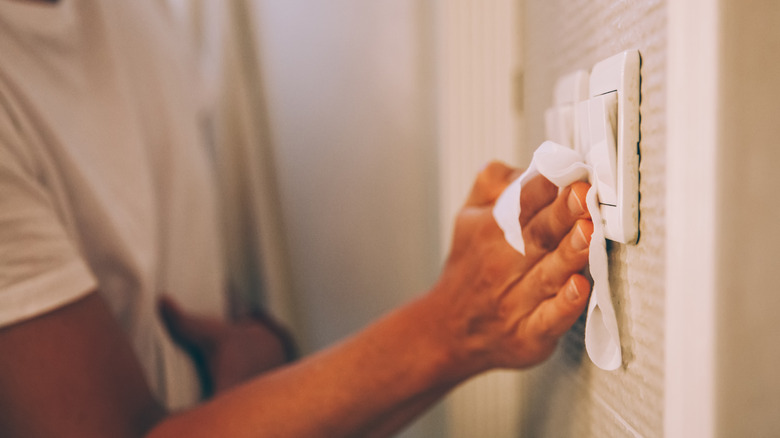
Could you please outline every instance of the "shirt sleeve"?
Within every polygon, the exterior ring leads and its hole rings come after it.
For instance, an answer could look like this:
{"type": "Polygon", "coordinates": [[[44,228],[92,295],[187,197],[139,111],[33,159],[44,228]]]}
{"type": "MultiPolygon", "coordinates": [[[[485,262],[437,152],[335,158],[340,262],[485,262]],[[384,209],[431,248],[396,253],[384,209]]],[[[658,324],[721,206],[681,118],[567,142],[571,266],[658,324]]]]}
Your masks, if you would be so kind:
{"type": "Polygon", "coordinates": [[[11,325],[46,313],[78,300],[96,289],[97,282],[54,208],[51,195],[29,165],[8,147],[9,132],[0,119],[0,327],[11,325]]]}

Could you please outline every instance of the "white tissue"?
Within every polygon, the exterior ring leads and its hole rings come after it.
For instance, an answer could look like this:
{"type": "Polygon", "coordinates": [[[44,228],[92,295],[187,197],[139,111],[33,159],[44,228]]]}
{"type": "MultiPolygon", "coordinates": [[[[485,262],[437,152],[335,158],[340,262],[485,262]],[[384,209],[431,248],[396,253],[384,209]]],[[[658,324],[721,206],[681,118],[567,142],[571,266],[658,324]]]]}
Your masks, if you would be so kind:
{"type": "Polygon", "coordinates": [[[529,168],[506,188],[497,201],[493,210],[493,216],[505,235],[507,242],[518,251],[525,254],[525,247],[519,222],[520,210],[520,196],[523,185],[539,174],[544,176],[558,187],[565,187],[577,181],[589,181],[593,184],[587,194],[586,203],[592,219],[594,227],[589,250],[589,268],[594,284],[588,308],[585,335],[586,350],[593,363],[604,370],[615,370],[622,364],[622,359],[618,329],[609,287],[606,244],[598,201],[597,186],[592,167],[586,163],[579,153],[569,148],[547,140],[536,150],[529,168]]]}

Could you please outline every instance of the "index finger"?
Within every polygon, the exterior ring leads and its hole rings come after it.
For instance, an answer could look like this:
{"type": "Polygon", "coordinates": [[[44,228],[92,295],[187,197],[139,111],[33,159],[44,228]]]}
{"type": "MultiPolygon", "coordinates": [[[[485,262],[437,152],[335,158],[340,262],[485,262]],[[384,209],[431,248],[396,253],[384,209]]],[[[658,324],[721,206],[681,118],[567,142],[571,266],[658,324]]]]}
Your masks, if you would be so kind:
{"type": "Polygon", "coordinates": [[[541,210],[555,200],[558,193],[558,187],[541,175],[538,175],[526,183],[521,192],[520,199],[521,207],[519,221],[521,226],[525,226],[529,221],[533,217],[541,210]]]}

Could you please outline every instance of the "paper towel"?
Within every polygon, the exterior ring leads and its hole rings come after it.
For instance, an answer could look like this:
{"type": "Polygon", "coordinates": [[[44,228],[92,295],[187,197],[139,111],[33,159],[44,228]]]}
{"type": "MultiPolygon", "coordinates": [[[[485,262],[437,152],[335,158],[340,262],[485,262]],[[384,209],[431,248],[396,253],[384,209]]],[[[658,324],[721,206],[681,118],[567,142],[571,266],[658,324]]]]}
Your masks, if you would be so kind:
{"type": "Polygon", "coordinates": [[[536,150],[529,168],[506,188],[497,201],[493,210],[493,216],[503,232],[508,243],[519,252],[525,254],[525,246],[519,221],[520,211],[520,195],[523,186],[539,173],[559,187],[565,187],[577,181],[588,181],[592,184],[586,198],[586,203],[592,219],[594,227],[589,250],[589,268],[593,283],[593,290],[588,307],[585,334],[586,351],[595,365],[606,370],[616,370],[622,363],[622,359],[618,329],[609,287],[606,244],[598,201],[597,186],[593,168],[585,162],[580,153],[566,147],[547,140],[536,150]]]}

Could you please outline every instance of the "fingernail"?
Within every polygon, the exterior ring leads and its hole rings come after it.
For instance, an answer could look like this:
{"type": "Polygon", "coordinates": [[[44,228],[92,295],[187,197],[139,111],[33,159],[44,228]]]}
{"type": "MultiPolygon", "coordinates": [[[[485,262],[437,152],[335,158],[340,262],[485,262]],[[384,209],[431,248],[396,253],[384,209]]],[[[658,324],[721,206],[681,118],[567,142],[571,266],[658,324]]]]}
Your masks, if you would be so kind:
{"type": "Polygon", "coordinates": [[[567,204],[568,202],[568,207],[572,213],[578,216],[582,215],[586,211],[586,207],[584,202],[580,199],[575,190],[571,189],[568,197],[567,204]]]}
{"type": "Polygon", "coordinates": [[[586,236],[581,226],[578,224],[575,229],[576,230],[572,239],[572,245],[575,250],[580,251],[586,249],[589,245],[589,241],[588,236],[586,236]]]}
{"type": "Polygon", "coordinates": [[[570,279],[565,290],[566,298],[571,301],[578,301],[580,294],[577,288],[576,284],[573,279],[570,279]]]}

